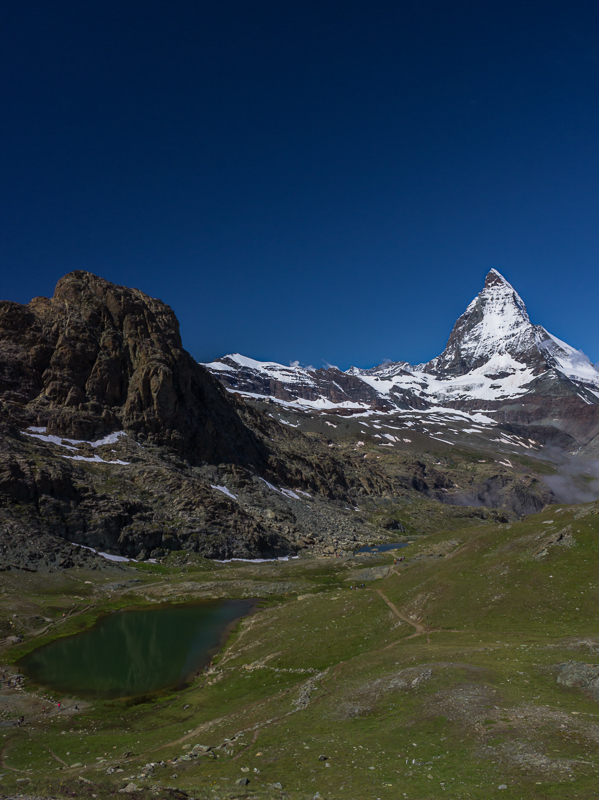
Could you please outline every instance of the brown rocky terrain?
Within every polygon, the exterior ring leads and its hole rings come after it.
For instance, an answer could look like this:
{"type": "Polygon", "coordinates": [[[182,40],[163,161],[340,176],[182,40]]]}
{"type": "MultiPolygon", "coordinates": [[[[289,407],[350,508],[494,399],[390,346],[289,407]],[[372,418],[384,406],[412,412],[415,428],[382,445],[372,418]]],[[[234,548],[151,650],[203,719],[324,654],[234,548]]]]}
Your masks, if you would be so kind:
{"type": "Polygon", "coordinates": [[[475,469],[472,456],[440,460],[433,452],[381,451],[374,439],[359,451],[352,430],[332,441],[326,434],[301,432],[265,410],[233,396],[183,349],[176,317],[169,307],[137,290],[114,285],[89,273],[77,271],[59,280],[53,298],[36,298],[27,305],[0,302],[0,567],[40,570],[84,564],[103,567],[107,562],[85,547],[125,558],[159,558],[173,550],[188,550],[213,558],[283,557],[301,552],[348,552],[363,543],[391,536],[391,531],[427,532],[440,522],[454,528],[488,516],[505,520],[542,508],[553,495],[528,469],[513,470],[493,461],[475,469]]]}
{"type": "Polygon", "coordinates": [[[222,390],[182,347],[178,322],[170,307],[136,290],[114,285],[89,273],[76,271],[59,280],[53,298],[36,297],[26,306],[11,302],[0,302],[0,393],[3,418],[21,426],[47,426],[48,433],[80,439],[98,438],[115,430],[126,430],[145,442],[167,446],[192,462],[215,461],[263,464],[268,454],[240,419],[235,401],[225,402],[222,390]]]}

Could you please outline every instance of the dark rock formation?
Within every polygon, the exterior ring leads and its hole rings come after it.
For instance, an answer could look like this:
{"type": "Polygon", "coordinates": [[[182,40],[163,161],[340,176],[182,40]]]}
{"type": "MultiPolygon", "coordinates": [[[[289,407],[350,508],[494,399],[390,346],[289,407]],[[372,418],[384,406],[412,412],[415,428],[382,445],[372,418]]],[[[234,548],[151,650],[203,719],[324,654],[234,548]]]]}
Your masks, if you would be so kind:
{"type": "Polygon", "coordinates": [[[193,463],[208,461],[265,465],[267,452],[240,418],[236,404],[204,368],[197,364],[182,347],[177,319],[169,306],[137,290],[114,285],[90,273],[78,271],[61,278],[52,299],[37,297],[26,306],[11,302],[0,302],[0,395],[4,417],[21,426],[34,425],[47,427],[49,433],[80,439],[95,439],[120,428],[145,442],[168,447],[193,463]]]}
{"type": "MultiPolygon", "coordinates": [[[[87,272],[74,272],[61,279],[52,298],[36,298],[27,305],[0,301],[0,568],[33,570],[106,565],[92,550],[128,558],[160,558],[172,551],[185,550],[213,558],[290,556],[308,547],[323,554],[346,550],[405,528],[391,508],[384,519],[359,515],[356,506],[364,500],[396,502],[414,495],[422,502],[444,508],[449,519],[485,519],[485,510],[458,508],[464,504],[499,506],[512,515],[539,508],[548,498],[530,476],[517,476],[506,470],[469,466],[459,474],[426,453],[418,458],[393,451],[385,462],[357,451],[350,436],[341,448],[319,433],[304,434],[232,395],[182,348],[177,319],[169,306],[134,289],[114,285],[87,272]]],[[[336,403],[348,396],[384,411],[381,395],[357,375],[331,369],[311,372],[308,380],[321,388],[327,383],[336,403]]],[[[290,381],[273,377],[268,390],[280,394],[289,390],[290,381]]]]}
{"type": "Polygon", "coordinates": [[[557,679],[557,683],[568,688],[577,688],[581,689],[595,700],[599,699],[599,666],[578,662],[568,662],[557,666],[558,674],[557,679]]]}

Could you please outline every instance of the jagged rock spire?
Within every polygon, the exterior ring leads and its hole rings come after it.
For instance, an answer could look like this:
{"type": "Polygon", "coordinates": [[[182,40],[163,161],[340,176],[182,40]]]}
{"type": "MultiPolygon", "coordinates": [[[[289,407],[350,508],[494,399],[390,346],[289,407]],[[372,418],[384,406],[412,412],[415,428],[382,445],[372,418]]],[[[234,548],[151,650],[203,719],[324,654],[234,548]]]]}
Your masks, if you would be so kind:
{"type": "Polygon", "coordinates": [[[537,346],[540,331],[531,322],[524,302],[508,281],[496,269],[491,269],[486,277],[484,287],[456,322],[443,353],[427,365],[427,370],[449,375],[460,375],[482,366],[495,357],[504,356],[507,365],[510,358],[519,363],[539,362],[540,356],[537,346]]]}
{"type": "Polygon", "coordinates": [[[495,286],[506,286],[512,288],[503,275],[493,268],[487,273],[484,285],[485,289],[495,286]]]}

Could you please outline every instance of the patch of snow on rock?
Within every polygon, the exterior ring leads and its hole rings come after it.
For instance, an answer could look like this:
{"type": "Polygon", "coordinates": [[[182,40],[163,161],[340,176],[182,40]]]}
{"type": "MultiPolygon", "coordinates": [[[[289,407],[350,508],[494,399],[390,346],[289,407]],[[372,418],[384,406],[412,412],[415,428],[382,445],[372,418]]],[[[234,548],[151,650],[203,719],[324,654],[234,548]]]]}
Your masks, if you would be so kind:
{"type": "Polygon", "coordinates": [[[211,489],[212,488],[221,492],[230,498],[237,501],[237,497],[228,489],[224,486],[218,485],[211,485],[211,489]]]}

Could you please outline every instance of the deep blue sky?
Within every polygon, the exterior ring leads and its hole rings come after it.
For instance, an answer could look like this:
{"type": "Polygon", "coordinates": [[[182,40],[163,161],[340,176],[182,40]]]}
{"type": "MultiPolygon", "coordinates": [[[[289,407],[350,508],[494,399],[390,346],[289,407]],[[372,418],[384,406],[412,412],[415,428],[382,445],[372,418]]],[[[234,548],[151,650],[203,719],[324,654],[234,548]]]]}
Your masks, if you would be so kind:
{"type": "Polygon", "coordinates": [[[509,0],[210,0],[7,0],[0,11],[1,108],[0,121],[0,298],[26,302],[34,295],[51,294],[58,278],[74,269],[87,269],[115,282],[136,287],[171,304],[180,319],[185,347],[201,361],[237,350],[254,358],[370,367],[386,358],[425,361],[442,351],[454,321],[479,289],[489,268],[499,269],[522,295],[534,320],[599,362],[599,3],[509,0]]]}

